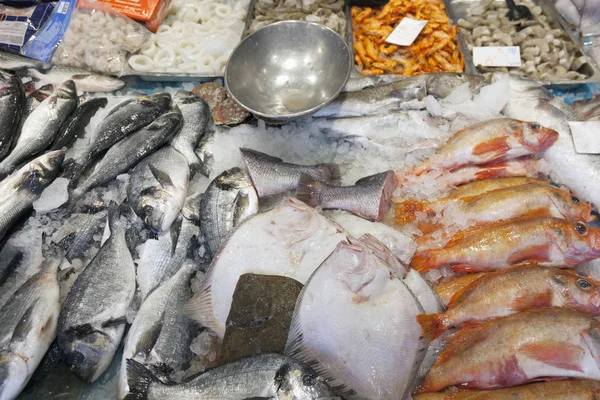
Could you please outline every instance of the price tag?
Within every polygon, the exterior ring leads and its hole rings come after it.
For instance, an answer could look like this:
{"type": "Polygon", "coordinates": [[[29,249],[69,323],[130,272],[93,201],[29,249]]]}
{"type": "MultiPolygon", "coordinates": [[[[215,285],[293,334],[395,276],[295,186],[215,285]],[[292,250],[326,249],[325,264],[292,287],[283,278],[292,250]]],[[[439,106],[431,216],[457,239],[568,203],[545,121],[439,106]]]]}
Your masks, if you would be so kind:
{"type": "Polygon", "coordinates": [[[496,67],[517,67],[521,66],[520,48],[516,46],[495,47],[492,46],[488,47],[473,47],[473,61],[475,66],[496,67]]]}
{"type": "Polygon", "coordinates": [[[420,33],[428,21],[424,20],[416,20],[409,18],[405,17],[390,34],[385,40],[386,42],[394,44],[401,46],[409,46],[413,43],[420,33]]]}
{"type": "Polygon", "coordinates": [[[575,147],[576,153],[589,154],[600,154],[600,121],[570,121],[569,123],[575,147]]]}

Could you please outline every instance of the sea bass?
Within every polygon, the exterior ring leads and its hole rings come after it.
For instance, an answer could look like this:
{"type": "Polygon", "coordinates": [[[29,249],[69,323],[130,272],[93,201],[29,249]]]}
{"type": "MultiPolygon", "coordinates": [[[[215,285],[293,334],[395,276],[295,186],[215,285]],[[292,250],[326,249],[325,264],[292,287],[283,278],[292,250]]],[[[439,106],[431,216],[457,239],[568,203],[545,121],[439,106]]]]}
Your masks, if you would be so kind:
{"type": "Polygon", "coordinates": [[[25,104],[25,94],[23,85],[19,77],[11,77],[0,89],[0,160],[4,159],[8,154],[11,149],[11,145],[18,135],[23,111],[25,104]]]}
{"type": "Polygon", "coordinates": [[[540,379],[572,377],[600,380],[600,369],[597,362],[600,352],[600,322],[591,317],[573,310],[561,308],[544,308],[530,310],[488,322],[481,325],[461,330],[451,339],[439,356],[418,392],[435,392],[452,385],[478,389],[493,389],[514,386],[540,379]]]}
{"type": "Polygon", "coordinates": [[[303,173],[326,183],[337,185],[340,181],[340,175],[339,168],[336,164],[300,165],[287,163],[280,159],[257,151],[245,148],[241,148],[242,157],[248,170],[259,197],[263,197],[270,196],[294,190],[298,187],[298,183],[301,175],[303,173]]]}
{"type": "Polygon", "coordinates": [[[417,175],[435,169],[447,170],[451,171],[463,166],[473,164],[477,165],[508,160],[541,152],[551,146],[558,138],[558,133],[537,123],[531,123],[508,119],[496,119],[473,125],[454,134],[433,156],[414,168],[412,172],[417,175]]]}
{"type": "Polygon", "coordinates": [[[22,115],[19,127],[19,135],[23,125],[28,116],[47,98],[52,94],[54,90],[54,85],[48,84],[43,86],[26,96],[26,101],[22,113],[22,115]]]}
{"type": "Polygon", "coordinates": [[[88,100],[81,104],[66,120],[59,129],[57,136],[52,145],[51,149],[60,149],[64,147],[70,147],[77,138],[82,137],[88,124],[89,124],[92,117],[97,113],[100,108],[103,108],[107,105],[108,101],[105,97],[99,97],[88,100]]]}
{"type": "Polygon", "coordinates": [[[285,353],[313,366],[318,373],[323,375],[338,394],[347,399],[403,399],[411,393],[415,375],[422,360],[426,347],[420,340],[421,330],[412,321],[422,308],[403,281],[396,276],[391,268],[360,242],[351,239],[339,243],[333,253],[325,260],[308,281],[298,298],[291,325],[285,353]]]}
{"type": "Polygon", "coordinates": [[[215,332],[221,339],[225,332],[225,323],[230,310],[233,294],[240,276],[247,273],[270,275],[287,276],[304,284],[314,271],[331,253],[339,242],[347,238],[342,229],[310,207],[296,199],[288,199],[269,212],[258,214],[239,225],[220,248],[207,271],[203,284],[186,307],[187,314],[215,332]]]}
{"type": "Polygon", "coordinates": [[[127,360],[127,372],[132,393],[125,397],[126,400],[143,399],[175,399],[182,400],[205,399],[233,400],[246,399],[278,399],[301,400],[341,400],[330,389],[324,379],[316,374],[310,367],[291,358],[280,355],[267,353],[243,359],[211,369],[179,385],[165,385],[149,371],[134,360],[127,360]]]}
{"type": "Polygon", "coordinates": [[[457,234],[442,248],[417,251],[411,263],[412,267],[422,273],[434,268],[449,265],[456,272],[478,272],[502,269],[521,264],[534,263],[550,267],[568,267],[600,257],[600,228],[590,228],[582,221],[575,222],[551,217],[527,217],[521,219],[505,221],[479,227],[474,227],[457,234]]]}
{"type": "Polygon", "coordinates": [[[466,323],[476,323],[495,318],[511,315],[531,308],[546,307],[566,307],[593,316],[600,316],[600,284],[590,279],[580,277],[574,271],[534,266],[525,266],[488,274],[478,279],[462,289],[452,297],[447,311],[437,314],[427,314],[416,316],[423,329],[424,337],[428,340],[432,340],[451,327],[458,327],[466,323]]]}
{"type": "Polygon", "coordinates": [[[69,67],[54,66],[50,70],[42,72],[33,69],[29,69],[23,74],[40,81],[57,85],[66,80],[73,80],[79,90],[90,93],[97,92],[113,92],[125,87],[125,82],[120,79],[82,69],[69,67]]]}
{"type": "Polygon", "coordinates": [[[104,372],[109,365],[121,341],[127,320],[126,313],[135,293],[135,266],[125,240],[125,224],[120,218],[118,207],[112,202],[109,212],[110,237],[104,244],[96,256],[77,278],[62,307],[58,323],[57,339],[61,357],[77,377],[87,382],[93,382],[104,372]]]}
{"type": "Polygon", "coordinates": [[[359,179],[353,186],[334,186],[321,182],[306,174],[301,175],[298,185],[296,197],[312,207],[320,207],[324,209],[340,209],[348,211],[372,221],[380,221],[390,208],[391,204],[391,197],[397,185],[393,171],[388,171],[359,179]]]}
{"type": "Polygon", "coordinates": [[[172,147],[170,145],[166,145],[136,165],[131,173],[127,189],[128,201],[134,211],[144,222],[146,226],[159,233],[168,231],[171,225],[176,219],[184,204],[188,189],[190,172],[186,158],[172,147]]]}

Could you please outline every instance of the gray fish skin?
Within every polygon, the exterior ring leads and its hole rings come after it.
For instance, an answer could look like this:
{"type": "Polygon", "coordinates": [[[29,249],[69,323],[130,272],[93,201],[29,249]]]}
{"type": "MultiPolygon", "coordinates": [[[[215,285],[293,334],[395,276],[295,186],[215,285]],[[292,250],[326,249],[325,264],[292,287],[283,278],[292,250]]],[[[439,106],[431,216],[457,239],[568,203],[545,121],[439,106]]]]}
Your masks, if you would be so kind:
{"type": "Polygon", "coordinates": [[[4,159],[10,151],[13,142],[18,133],[22,116],[23,109],[25,104],[25,93],[23,85],[20,78],[16,77],[11,77],[0,90],[0,160],[4,159]]]}
{"type": "Polygon", "coordinates": [[[77,98],[75,84],[71,81],[66,81],[38,106],[28,117],[23,125],[21,133],[12,152],[0,164],[0,176],[7,176],[21,162],[44,150],[54,139],[61,125],[77,106],[77,98]]]}
{"type": "Polygon", "coordinates": [[[125,87],[125,82],[119,79],[96,73],[82,69],[56,66],[43,73],[34,69],[29,69],[24,72],[25,75],[43,82],[51,83],[57,85],[66,80],[73,80],[79,90],[90,93],[101,92],[113,92],[125,87]]]}
{"type": "Polygon", "coordinates": [[[142,96],[135,99],[126,100],[112,109],[104,119],[96,128],[88,146],[78,160],[72,161],[65,168],[64,176],[74,184],[83,171],[91,162],[95,160],[100,153],[109,148],[122,139],[151,123],[158,117],[169,109],[171,104],[171,98],[169,94],[165,93],[160,93],[149,96],[142,96]]]}
{"type": "MultiPolygon", "coordinates": [[[[100,211],[94,214],[72,214],[59,230],[63,229],[68,230],[55,244],[56,248],[62,250],[61,252],[70,263],[75,259],[85,260],[87,252],[95,241],[93,238],[94,235],[102,234],[104,229],[107,215],[107,211],[100,211]]],[[[58,234],[57,230],[53,236],[58,234]]]]}
{"type": "Polygon", "coordinates": [[[342,209],[353,213],[363,218],[373,221],[380,221],[391,206],[391,198],[396,186],[393,170],[359,179],[353,186],[332,186],[319,181],[308,175],[303,174],[300,179],[296,196],[301,201],[312,207],[320,207],[324,209],[342,209]]]}
{"type": "Polygon", "coordinates": [[[204,194],[202,193],[195,193],[187,197],[185,201],[184,206],[181,211],[182,216],[188,220],[200,223],[201,209],[201,201],[204,194]]]}
{"type": "Polygon", "coordinates": [[[121,367],[119,373],[119,398],[123,398],[128,392],[126,362],[129,358],[134,359],[153,371],[157,376],[166,381],[171,380],[170,373],[184,370],[188,368],[194,355],[189,347],[193,339],[198,333],[198,328],[183,312],[183,306],[192,296],[190,285],[190,279],[199,267],[193,260],[187,260],[177,273],[156,290],[143,302],[129,331],[124,347],[121,367]]]}
{"type": "Polygon", "coordinates": [[[339,166],[333,164],[321,164],[309,166],[287,163],[280,159],[257,151],[245,148],[240,148],[242,156],[251,178],[260,198],[288,192],[296,189],[300,178],[301,174],[306,174],[324,182],[335,185],[339,184],[340,178],[339,166]]]}
{"type": "Polygon", "coordinates": [[[179,270],[187,255],[189,249],[194,243],[194,237],[198,237],[199,229],[187,220],[179,220],[171,226],[171,231],[158,237],[158,239],[151,239],[145,242],[140,251],[140,258],[138,262],[137,273],[137,280],[142,299],[146,299],[153,291],[171,277],[179,270]]]}
{"type": "Polygon", "coordinates": [[[174,97],[174,101],[182,112],[183,118],[183,125],[181,130],[170,142],[171,146],[185,156],[188,162],[192,176],[197,172],[202,170],[202,162],[195,153],[194,150],[202,136],[210,119],[210,110],[206,102],[201,98],[190,92],[184,91],[178,91],[174,97]]]}
{"type": "Polygon", "coordinates": [[[206,177],[210,177],[211,171],[212,173],[212,168],[214,153],[213,147],[215,142],[216,136],[223,128],[221,128],[214,126],[209,126],[205,131],[205,133],[199,143],[197,148],[195,149],[195,153],[198,158],[200,162],[199,172],[206,177]]]}
{"type": "Polygon", "coordinates": [[[128,360],[127,368],[131,393],[124,398],[130,400],[137,399],[176,399],[181,400],[204,399],[234,400],[249,399],[326,400],[339,399],[326,384],[324,379],[316,374],[310,367],[286,356],[268,353],[242,359],[207,371],[182,384],[169,386],[162,383],[149,371],[134,360],[128,360]]]}
{"type": "MultiPolygon", "coordinates": [[[[48,84],[41,87],[30,94],[26,98],[25,104],[23,110],[18,133],[20,135],[24,123],[30,114],[47,98],[51,95],[54,90],[54,85],[48,84]]],[[[16,139],[13,143],[13,148],[16,143],[16,139]]]]}
{"type": "Polygon", "coordinates": [[[120,218],[117,205],[112,204],[109,213],[110,237],[92,261],[79,276],[73,285],[64,303],[59,317],[57,339],[61,357],[78,378],[88,382],[93,382],[104,372],[110,363],[121,341],[126,323],[126,313],[135,292],[135,266],[125,240],[125,224],[120,218]]]}
{"type": "Polygon", "coordinates": [[[258,213],[258,197],[249,177],[240,168],[236,167],[225,171],[211,182],[202,198],[200,206],[200,222],[203,235],[206,240],[210,254],[214,256],[221,244],[234,227],[252,215],[258,213]]]}
{"type": "Polygon", "coordinates": [[[54,151],[43,155],[30,162],[17,171],[0,182],[0,239],[2,239],[10,227],[18,218],[22,213],[31,208],[32,204],[41,194],[44,189],[53,182],[57,175],[64,157],[64,151],[54,151]]]}
{"type": "Polygon", "coordinates": [[[59,288],[57,280],[57,268],[60,263],[58,259],[48,259],[42,270],[26,281],[23,285],[0,310],[0,399],[12,399],[17,396],[27,383],[56,336],[57,321],[60,309],[59,298],[59,288]]]}
{"type": "Polygon", "coordinates": [[[489,83],[485,77],[481,76],[470,76],[460,73],[438,73],[434,74],[426,75],[427,89],[427,93],[439,99],[445,98],[458,87],[468,82],[471,93],[477,93],[481,88],[489,83]]]}
{"type": "Polygon", "coordinates": [[[73,198],[78,199],[89,190],[114,178],[118,175],[125,172],[135,165],[142,159],[167,142],[172,136],[178,132],[182,124],[182,115],[177,109],[162,115],[149,125],[125,138],[110,148],[91,174],[73,193],[73,198]]]}
{"type": "Polygon", "coordinates": [[[152,231],[159,233],[168,231],[171,225],[175,220],[183,207],[188,189],[190,172],[186,158],[168,144],[142,161],[132,170],[127,189],[128,202],[134,211],[152,231]]]}
{"type": "Polygon", "coordinates": [[[62,125],[59,130],[58,134],[51,147],[51,149],[60,149],[64,147],[69,148],[76,139],[82,136],[92,117],[97,113],[100,108],[106,107],[108,100],[102,97],[88,100],[81,104],[62,125]]]}
{"type": "Polygon", "coordinates": [[[40,69],[44,67],[44,63],[30,58],[15,54],[3,51],[0,51],[0,69],[5,70],[12,71],[16,71],[29,68],[36,69],[40,69]]]}

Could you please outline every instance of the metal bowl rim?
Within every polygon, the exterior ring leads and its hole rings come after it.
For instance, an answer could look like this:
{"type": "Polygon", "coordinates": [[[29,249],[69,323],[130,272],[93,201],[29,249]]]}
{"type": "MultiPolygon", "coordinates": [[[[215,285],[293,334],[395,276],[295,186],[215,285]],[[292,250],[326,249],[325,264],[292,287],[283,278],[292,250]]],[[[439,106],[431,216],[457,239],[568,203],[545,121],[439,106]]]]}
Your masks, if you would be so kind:
{"type": "Polygon", "coordinates": [[[334,100],[342,91],[350,76],[353,65],[353,61],[349,46],[343,38],[336,32],[332,29],[324,25],[309,21],[289,20],[283,20],[267,25],[252,33],[239,42],[232,52],[227,62],[223,76],[226,89],[230,97],[243,108],[255,115],[261,117],[274,120],[285,120],[300,117],[314,113],[334,100]],[[236,51],[249,39],[262,30],[275,26],[287,24],[302,24],[315,26],[329,31],[339,38],[345,47],[348,54],[348,62],[346,76],[340,88],[327,100],[316,106],[304,111],[283,115],[270,115],[254,110],[240,102],[232,92],[229,87],[228,80],[228,74],[229,66],[236,51]]]}

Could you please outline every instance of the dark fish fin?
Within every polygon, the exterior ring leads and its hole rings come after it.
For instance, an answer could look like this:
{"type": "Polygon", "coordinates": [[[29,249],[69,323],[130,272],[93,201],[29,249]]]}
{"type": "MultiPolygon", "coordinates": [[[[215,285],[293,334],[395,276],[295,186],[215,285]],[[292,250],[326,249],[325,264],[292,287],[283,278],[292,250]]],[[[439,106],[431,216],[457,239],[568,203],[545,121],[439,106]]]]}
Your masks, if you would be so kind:
{"type": "Polygon", "coordinates": [[[24,256],[23,252],[18,251],[13,257],[4,270],[0,274],[0,286],[2,286],[18,267],[23,260],[24,256]]]}
{"type": "Polygon", "coordinates": [[[318,207],[321,203],[321,192],[326,188],[326,184],[322,183],[311,176],[303,173],[299,179],[298,186],[296,192],[296,198],[301,201],[312,207],[318,207]]]}
{"type": "Polygon", "coordinates": [[[317,176],[315,178],[331,185],[336,185],[334,186],[340,185],[341,181],[341,177],[340,168],[337,164],[320,164],[316,166],[318,169],[317,176]]]}
{"type": "Polygon", "coordinates": [[[134,355],[142,354],[147,356],[156,343],[159,337],[162,330],[164,317],[164,309],[159,319],[141,336],[137,345],[134,351],[134,355]]]}
{"type": "Polygon", "coordinates": [[[126,364],[127,379],[130,393],[124,398],[127,400],[141,400],[148,399],[148,391],[151,384],[155,383],[162,384],[162,382],[140,363],[132,359],[127,359],[126,364]]]}
{"type": "Polygon", "coordinates": [[[172,224],[169,231],[169,234],[171,238],[171,257],[175,254],[177,246],[181,232],[183,219],[181,218],[177,218],[172,224]]]}
{"type": "Polygon", "coordinates": [[[159,183],[163,188],[169,187],[173,187],[174,185],[169,175],[149,163],[148,166],[151,172],[154,177],[159,183]]]}
{"type": "Polygon", "coordinates": [[[124,316],[122,317],[115,318],[107,321],[102,324],[102,327],[107,327],[118,326],[123,324],[127,324],[127,320],[126,316],[124,316]]]}
{"type": "Polygon", "coordinates": [[[234,209],[233,216],[233,226],[237,226],[240,221],[242,217],[241,213],[246,209],[249,202],[249,197],[240,191],[238,191],[234,200],[233,205],[234,209]]]}
{"type": "Polygon", "coordinates": [[[242,153],[242,157],[247,167],[248,165],[247,161],[250,161],[250,159],[254,159],[257,163],[260,162],[260,158],[265,159],[277,163],[283,163],[284,161],[280,158],[248,148],[239,148],[240,152],[242,153]]]}
{"type": "Polygon", "coordinates": [[[197,174],[195,173],[199,173],[208,177],[208,176],[203,173],[203,165],[200,163],[193,163],[189,165],[190,173],[190,179],[192,178],[197,174]]]}
{"type": "Polygon", "coordinates": [[[13,333],[11,340],[18,342],[24,339],[32,329],[34,316],[32,315],[33,309],[35,305],[31,305],[25,312],[22,317],[14,328],[13,333]]]}
{"type": "Polygon", "coordinates": [[[115,232],[116,226],[119,222],[120,218],[120,210],[119,206],[116,202],[112,201],[111,201],[109,205],[108,219],[109,223],[109,228],[112,236],[115,232]]]}

